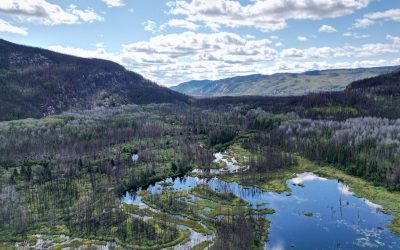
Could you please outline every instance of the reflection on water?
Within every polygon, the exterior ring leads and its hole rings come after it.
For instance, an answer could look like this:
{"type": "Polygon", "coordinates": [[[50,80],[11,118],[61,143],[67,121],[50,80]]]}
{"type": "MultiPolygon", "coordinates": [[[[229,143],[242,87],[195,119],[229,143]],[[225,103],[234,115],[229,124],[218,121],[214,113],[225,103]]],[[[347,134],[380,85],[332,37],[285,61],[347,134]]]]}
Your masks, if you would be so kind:
{"type": "MultiPolygon", "coordinates": [[[[269,240],[266,244],[266,249],[363,249],[367,248],[382,249],[400,249],[400,237],[396,237],[387,227],[392,217],[381,212],[381,207],[365,199],[355,197],[346,185],[337,180],[327,179],[316,176],[311,173],[304,173],[287,182],[292,191],[290,196],[284,193],[265,192],[258,188],[252,187],[243,187],[235,182],[229,183],[217,178],[208,179],[202,179],[195,177],[186,177],[174,179],[170,178],[165,181],[173,183],[173,188],[177,190],[187,190],[199,184],[203,183],[208,185],[217,192],[231,192],[247,201],[254,207],[261,203],[267,203],[268,207],[276,209],[276,214],[266,216],[271,219],[271,226],[268,236],[269,240]],[[312,216],[304,216],[305,212],[311,212],[312,216]],[[304,187],[295,184],[303,183],[304,187]]],[[[141,196],[128,192],[120,200],[127,203],[141,205],[141,196]]],[[[146,188],[153,193],[161,191],[161,183],[157,183],[146,188]]]]}

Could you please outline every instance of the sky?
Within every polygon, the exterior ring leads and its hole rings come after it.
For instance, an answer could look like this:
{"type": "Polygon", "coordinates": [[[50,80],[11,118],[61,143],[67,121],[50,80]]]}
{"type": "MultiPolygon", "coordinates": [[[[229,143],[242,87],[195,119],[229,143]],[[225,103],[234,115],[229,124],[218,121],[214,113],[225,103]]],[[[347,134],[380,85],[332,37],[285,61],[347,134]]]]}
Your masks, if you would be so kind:
{"type": "Polygon", "coordinates": [[[261,74],[271,74],[281,72],[298,72],[337,68],[351,68],[396,65],[400,65],[400,0],[174,0],[170,1],[148,0],[0,0],[0,38],[13,42],[48,49],[59,52],[89,58],[100,58],[114,61],[164,86],[172,86],[189,80],[218,79],[240,75],[261,74]]]}

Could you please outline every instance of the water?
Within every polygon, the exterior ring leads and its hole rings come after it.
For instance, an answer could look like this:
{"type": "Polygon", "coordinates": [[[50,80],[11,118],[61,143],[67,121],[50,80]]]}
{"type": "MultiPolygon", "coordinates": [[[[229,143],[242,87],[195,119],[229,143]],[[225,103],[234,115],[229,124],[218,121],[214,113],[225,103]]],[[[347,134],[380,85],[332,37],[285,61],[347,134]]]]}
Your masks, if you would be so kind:
{"type": "Polygon", "coordinates": [[[133,162],[137,162],[139,159],[139,155],[137,154],[132,154],[131,158],[133,162]]]}
{"type": "Polygon", "coordinates": [[[229,173],[235,173],[245,171],[249,169],[249,165],[240,165],[235,158],[229,155],[225,152],[224,153],[218,152],[220,153],[214,153],[215,160],[212,162],[217,163],[223,163],[225,166],[222,168],[214,169],[210,169],[206,170],[198,169],[193,170],[193,173],[203,175],[203,174],[214,175],[212,176],[219,175],[229,173]]]}
{"type": "MultiPolygon", "coordinates": [[[[272,215],[266,215],[271,221],[266,249],[400,249],[400,238],[393,234],[387,227],[393,217],[381,212],[380,206],[361,198],[357,198],[349,191],[347,186],[337,180],[321,178],[309,173],[306,173],[286,182],[291,190],[291,195],[284,193],[265,192],[255,187],[246,188],[234,182],[228,183],[217,178],[213,178],[208,180],[195,177],[187,177],[175,179],[170,178],[165,181],[173,183],[172,189],[180,190],[187,190],[201,183],[206,184],[216,191],[221,192],[231,192],[249,202],[254,207],[261,203],[267,203],[266,207],[275,209],[276,213],[272,215]],[[312,212],[314,216],[308,217],[303,214],[307,212],[312,212]],[[304,187],[293,184],[303,183],[304,187]]],[[[121,198],[124,203],[142,205],[141,197],[128,192],[121,198]]],[[[151,193],[160,192],[162,186],[157,183],[148,187],[151,193]]]]}

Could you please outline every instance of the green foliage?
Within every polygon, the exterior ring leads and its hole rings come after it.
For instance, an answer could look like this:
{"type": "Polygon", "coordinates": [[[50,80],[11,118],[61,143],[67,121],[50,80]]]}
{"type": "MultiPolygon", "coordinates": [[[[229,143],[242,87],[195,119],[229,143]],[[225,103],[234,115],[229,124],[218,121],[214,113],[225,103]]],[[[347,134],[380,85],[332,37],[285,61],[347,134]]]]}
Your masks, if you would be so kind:
{"type": "Polygon", "coordinates": [[[203,250],[210,246],[211,244],[212,246],[212,241],[204,241],[196,245],[191,249],[193,250],[203,250]]]}
{"type": "Polygon", "coordinates": [[[310,110],[310,112],[312,112],[323,117],[335,117],[339,115],[343,115],[345,117],[356,117],[359,113],[359,111],[355,108],[350,106],[332,105],[327,105],[329,106],[321,107],[315,107],[310,110]]]}
{"type": "Polygon", "coordinates": [[[192,189],[191,193],[197,196],[202,198],[211,200],[218,203],[226,204],[236,206],[244,206],[248,205],[248,203],[242,199],[239,198],[232,193],[218,193],[213,190],[207,185],[203,184],[204,185],[199,185],[192,189]]]}
{"type": "Polygon", "coordinates": [[[209,133],[209,146],[211,147],[215,146],[219,144],[225,144],[231,141],[238,135],[237,131],[233,129],[230,127],[225,127],[221,128],[216,128],[212,129],[209,133]]]}
{"type": "Polygon", "coordinates": [[[261,130],[270,131],[275,128],[279,126],[280,124],[288,119],[286,116],[282,115],[276,115],[265,113],[260,113],[251,118],[249,126],[250,129],[254,129],[261,130]]]}

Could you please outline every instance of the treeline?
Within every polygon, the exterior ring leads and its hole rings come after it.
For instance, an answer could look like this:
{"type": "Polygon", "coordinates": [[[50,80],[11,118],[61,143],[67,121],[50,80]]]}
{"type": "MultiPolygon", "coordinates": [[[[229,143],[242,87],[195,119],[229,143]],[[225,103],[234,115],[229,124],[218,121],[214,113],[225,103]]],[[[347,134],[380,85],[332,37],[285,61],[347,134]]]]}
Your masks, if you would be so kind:
{"type": "Polygon", "coordinates": [[[394,119],[400,118],[400,71],[398,71],[368,79],[357,81],[349,85],[348,88],[342,91],[334,92],[313,93],[302,96],[274,97],[247,96],[243,97],[231,97],[209,98],[199,99],[195,101],[195,105],[205,108],[217,108],[221,110],[231,110],[235,107],[241,107],[242,114],[246,114],[247,111],[259,108],[275,114],[281,114],[294,113],[302,118],[314,119],[344,120],[351,118],[366,116],[394,119]]]}
{"type": "Polygon", "coordinates": [[[324,162],[331,164],[339,168],[352,175],[359,176],[380,185],[383,185],[392,190],[400,190],[400,120],[393,120],[368,117],[364,118],[354,118],[341,122],[329,121],[301,120],[294,122],[286,122],[272,132],[270,140],[284,150],[288,152],[298,152],[312,160],[324,162]]]}
{"type": "Polygon", "coordinates": [[[266,173],[283,168],[288,168],[293,166],[297,164],[295,157],[290,153],[288,151],[284,151],[280,148],[274,143],[273,143],[269,134],[257,133],[252,137],[248,139],[243,140],[242,144],[241,144],[243,148],[248,150],[251,152],[251,156],[249,160],[250,172],[256,176],[261,173],[266,173]]]}

